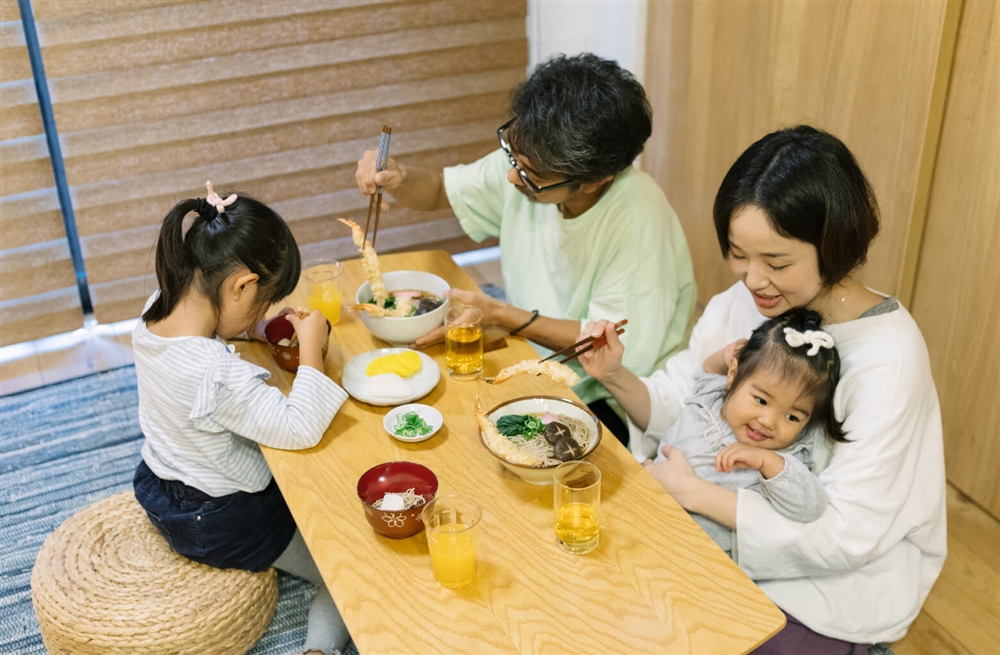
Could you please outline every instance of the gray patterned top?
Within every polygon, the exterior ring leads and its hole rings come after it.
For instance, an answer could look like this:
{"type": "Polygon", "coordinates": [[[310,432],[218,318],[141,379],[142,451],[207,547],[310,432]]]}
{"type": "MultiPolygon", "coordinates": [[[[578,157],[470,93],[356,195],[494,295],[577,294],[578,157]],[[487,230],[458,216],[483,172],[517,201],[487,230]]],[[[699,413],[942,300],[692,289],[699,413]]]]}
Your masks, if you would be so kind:
{"type": "MultiPolygon", "coordinates": [[[[744,488],[757,492],[770,502],[779,513],[797,522],[810,522],[816,520],[825,510],[828,500],[822,484],[811,471],[813,465],[811,453],[815,438],[825,438],[821,430],[803,430],[798,441],[787,448],[775,451],[785,459],[785,467],[779,474],[767,480],[756,470],[736,469],[729,473],[718,472],[715,468],[716,455],[724,448],[737,442],[736,436],[721,414],[726,380],[725,376],[702,373],[696,377],[694,393],[685,401],[677,420],[661,439],[660,446],[671,445],[681,450],[699,477],[732,490],[744,488]]],[[[735,531],[701,515],[691,514],[693,518],[724,551],[731,555],[735,545],[735,531]]],[[[656,461],[663,461],[664,457],[659,453],[656,461]]]]}

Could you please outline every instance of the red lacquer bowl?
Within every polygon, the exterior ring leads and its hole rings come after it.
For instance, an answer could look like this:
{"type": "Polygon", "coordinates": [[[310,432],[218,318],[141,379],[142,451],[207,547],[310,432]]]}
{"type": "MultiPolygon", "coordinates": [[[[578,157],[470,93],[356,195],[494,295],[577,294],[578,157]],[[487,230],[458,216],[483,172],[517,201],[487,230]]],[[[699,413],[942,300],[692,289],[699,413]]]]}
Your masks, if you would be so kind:
{"type": "Polygon", "coordinates": [[[390,538],[401,539],[415,535],[423,529],[421,514],[423,507],[435,497],[438,487],[438,482],[434,473],[426,467],[416,463],[403,461],[382,463],[366,471],[359,479],[356,491],[363,505],[366,518],[376,533],[390,538]],[[384,511],[376,508],[372,505],[387,493],[402,493],[411,488],[415,489],[414,493],[423,497],[425,502],[409,509],[397,511],[384,511]]]}
{"type": "MultiPolygon", "coordinates": [[[[295,374],[299,365],[299,346],[282,346],[278,343],[283,339],[291,339],[295,332],[292,324],[282,315],[270,321],[265,327],[265,334],[272,356],[279,367],[295,374]]],[[[322,347],[322,356],[325,360],[328,350],[329,337],[322,347]]],[[[327,320],[328,336],[332,327],[327,320]]]]}

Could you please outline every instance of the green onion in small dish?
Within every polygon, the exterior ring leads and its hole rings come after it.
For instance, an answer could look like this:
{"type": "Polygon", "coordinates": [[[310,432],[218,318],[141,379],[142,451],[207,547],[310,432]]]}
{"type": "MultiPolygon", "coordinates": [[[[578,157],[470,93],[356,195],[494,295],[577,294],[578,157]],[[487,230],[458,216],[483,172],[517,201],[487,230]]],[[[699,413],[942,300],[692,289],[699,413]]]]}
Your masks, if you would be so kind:
{"type": "Polygon", "coordinates": [[[421,442],[428,439],[438,431],[443,423],[443,419],[439,411],[429,406],[421,404],[408,404],[393,408],[387,413],[383,422],[384,429],[393,437],[400,441],[411,443],[421,442]]]}

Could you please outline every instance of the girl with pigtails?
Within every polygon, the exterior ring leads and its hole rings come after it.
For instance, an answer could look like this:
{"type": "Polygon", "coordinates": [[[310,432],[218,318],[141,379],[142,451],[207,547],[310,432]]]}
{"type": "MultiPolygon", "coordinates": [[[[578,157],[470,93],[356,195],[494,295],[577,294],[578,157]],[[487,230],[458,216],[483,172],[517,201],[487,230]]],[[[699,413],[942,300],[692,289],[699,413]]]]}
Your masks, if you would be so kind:
{"type": "Polygon", "coordinates": [[[291,294],[299,279],[301,263],[297,245],[285,221],[268,206],[246,196],[219,197],[208,182],[206,198],[182,200],[164,218],[156,248],[156,274],[160,289],[150,297],[132,335],[139,395],[139,421],[145,438],[134,480],[135,495],[154,525],[175,551],[188,558],[215,567],[262,571],[272,566],[311,581],[318,589],[310,610],[305,649],[312,654],[334,655],[344,649],[350,637],[258,446],[304,450],[317,445],[348,394],[325,375],[322,348],[328,335],[326,321],[317,310],[302,316],[287,313],[300,343],[300,365],[288,397],[265,383],[270,372],[241,359],[226,341],[243,333],[254,335],[269,306],[291,294]]]}
{"type": "MultiPolygon", "coordinates": [[[[582,336],[606,335],[608,344],[580,356],[586,372],[603,383],[628,414],[631,448],[639,460],[660,456],[645,469],[685,509],[734,530],[733,559],[787,616],[787,626],[753,653],[757,655],[862,655],[871,644],[902,639],[941,571],[947,552],[944,463],[940,409],[924,340],[914,319],[897,299],[868,289],[855,277],[879,228],[879,211],[872,187],[849,149],[836,136],[802,125],[769,133],[742,152],[725,175],[715,198],[713,216],[719,247],[738,282],[710,300],[692,332],[687,347],[650,376],[640,379],[620,364],[624,348],[610,322],[589,323],[582,336]],[[680,448],[659,445],[694,391],[704,362],[722,349],[724,362],[731,359],[735,342],[794,307],[817,311],[840,356],[840,378],[832,397],[832,413],[849,440],[814,439],[811,457],[827,505],[816,519],[805,523],[786,516],[761,489],[721,487],[699,477],[680,448]]],[[[746,366],[741,352],[732,386],[746,366]]],[[[752,428],[767,437],[762,425],[752,428]]]]}

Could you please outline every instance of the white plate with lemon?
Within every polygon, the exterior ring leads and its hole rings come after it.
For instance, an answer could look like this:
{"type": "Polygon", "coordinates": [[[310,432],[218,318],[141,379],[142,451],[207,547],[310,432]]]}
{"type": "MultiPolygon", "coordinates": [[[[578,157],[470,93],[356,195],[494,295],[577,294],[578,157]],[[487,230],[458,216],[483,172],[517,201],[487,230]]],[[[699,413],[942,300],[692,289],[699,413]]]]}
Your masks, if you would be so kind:
{"type": "Polygon", "coordinates": [[[356,400],[377,406],[394,406],[412,402],[428,394],[438,383],[441,375],[439,367],[435,361],[425,354],[408,348],[383,348],[356,355],[344,366],[342,377],[342,386],[356,400]]]}

